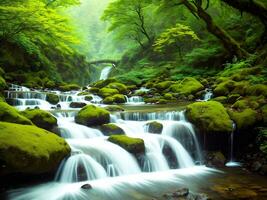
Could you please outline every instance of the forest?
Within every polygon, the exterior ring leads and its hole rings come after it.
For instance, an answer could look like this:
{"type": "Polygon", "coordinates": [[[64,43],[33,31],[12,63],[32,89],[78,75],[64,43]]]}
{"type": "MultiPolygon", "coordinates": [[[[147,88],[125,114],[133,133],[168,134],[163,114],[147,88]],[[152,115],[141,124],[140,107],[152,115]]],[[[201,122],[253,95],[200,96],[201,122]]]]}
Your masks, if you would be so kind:
{"type": "Polygon", "coordinates": [[[260,200],[267,199],[267,5],[267,0],[11,0],[0,0],[0,199],[23,200],[119,200],[168,200],[245,199],[260,200]]]}

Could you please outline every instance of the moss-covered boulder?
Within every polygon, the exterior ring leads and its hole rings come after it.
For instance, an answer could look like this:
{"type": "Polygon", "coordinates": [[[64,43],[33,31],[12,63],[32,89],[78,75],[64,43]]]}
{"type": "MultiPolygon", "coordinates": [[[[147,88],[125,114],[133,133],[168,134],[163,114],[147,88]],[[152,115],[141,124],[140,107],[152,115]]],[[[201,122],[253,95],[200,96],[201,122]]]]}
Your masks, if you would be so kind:
{"type": "Polygon", "coordinates": [[[106,106],[105,108],[107,111],[114,112],[120,112],[124,111],[124,108],[120,107],[122,106],[114,105],[108,105],[110,106],[106,106]]]}
{"type": "Polygon", "coordinates": [[[8,122],[13,123],[28,125],[32,125],[32,124],[31,120],[30,120],[24,116],[20,114],[18,110],[15,108],[11,106],[4,102],[0,102],[0,121],[8,122]]]}
{"type": "Polygon", "coordinates": [[[154,122],[150,122],[146,124],[148,132],[151,133],[161,134],[161,133],[163,129],[163,125],[160,123],[156,121],[152,121],[154,122]]]}
{"type": "Polygon", "coordinates": [[[109,78],[105,80],[100,80],[94,83],[93,86],[93,87],[100,88],[98,89],[105,87],[109,84],[114,82],[118,82],[117,81],[115,78],[109,78]]]}
{"type": "Polygon", "coordinates": [[[162,91],[169,88],[171,85],[175,83],[176,82],[170,81],[162,81],[164,82],[160,82],[154,85],[155,88],[161,91],[162,91]]]}
{"type": "Polygon", "coordinates": [[[126,99],[124,95],[120,94],[115,94],[117,95],[110,96],[105,98],[103,101],[104,104],[108,104],[119,103],[117,104],[125,103],[126,101],[126,99]]]}
{"type": "Polygon", "coordinates": [[[193,78],[189,77],[188,77],[184,79],[179,83],[175,84],[174,83],[171,87],[170,85],[170,90],[175,93],[178,93],[183,95],[187,95],[194,94],[204,89],[204,87],[200,82],[193,78]]]}
{"type": "Polygon", "coordinates": [[[87,105],[86,103],[82,102],[71,102],[70,105],[71,108],[82,108],[87,105]]]}
{"type": "Polygon", "coordinates": [[[83,98],[87,101],[89,101],[93,100],[93,97],[91,95],[88,95],[83,98]]]}
{"type": "Polygon", "coordinates": [[[98,93],[100,89],[95,87],[92,87],[88,89],[92,94],[98,94],[98,93]]]}
{"type": "Polygon", "coordinates": [[[239,110],[243,110],[247,108],[257,109],[259,107],[259,103],[257,101],[245,99],[241,99],[243,100],[239,100],[235,102],[232,106],[232,108],[239,110]]]}
{"type": "Polygon", "coordinates": [[[22,111],[21,114],[22,115],[29,119],[37,126],[44,129],[51,131],[57,126],[57,119],[50,113],[46,111],[38,109],[27,109],[29,110],[22,111]]]}
{"type": "Polygon", "coordinates": [[[60,99],[58,95],[52,93],[48,93],[46,96],[46,101],[47,101],[51,104],[55,105],[59,103],[60,99]]]}
{"type": "Polygon", "coordinates": [[[79,90],[81,87],[79,85],[75,84],[65,84],[67,85],[63,85],[59,87],[59,90],[65,92],[75,90],[79,90]]]}
{"type": "Polygon", "coordinates": [[[176,98],[175,99],[171,93],[165,93],[164,95],[164,99],[167,100],[175,100],[176,98]]]}
{"type": "Polygon", "coordinates": [[[211,100],[216,101],[224,104],[225,103],[227,102],[228,98],[225,96],[218,96],[220,97],[216,97],[211,100]]]}
{"type": "Polygon", "coordinates": [[[267,97],[267,85],[261,84],[255,84],[257,85],[253,85],[247,88],[246,92],[248,96],[258,96],[262,95],[266,97],[267,97]]]}
{"type": "Polygon", "coordinates": [[[231,118],[236,124],[238,129],[241,130],[245,130],[245,129],[253,127],[256,123],[258,119],[258,115],[257,112],[249,108],[240,112],[236,111],[230,110],[228,112],[231,118]]]}
{"type": "Polygon", "coordinates": [[[1,166],[0,175],[4,175],[14,173],[39,174],[49,172],[56,170],[63,158],[70,154],[70,148],[65,140],[52,133],[34,126],[26,125],[21,125],[12,123],[0,122],[0,158],[1,166]]]}
{"type": "Polygon", "coordinates": [[[119,91],[117,89],[107,88],[103,88],[99,90],[98,94],[102,97],[104,98],[115,95],[115,94],[119,94],[119,91]]]}
{"type": "Polygon", "coordinates": [[[92,94],[89,92],[83,91],[79,93],[78,92],[77,96],[84,96],[92,94]]]}
{"type": "Polygon", "coordinates": [[[139,138],[132,138],[125,135],[113,135],[109,137],[108,140],[109,141],[118,145],[125,149],[127,151],[131,153],[136,155],[139,154],[144,154],[145,152],[145,147],[144,140],[139,138]]]}
{"type": "Polygon", "coordinates": [[[128,90],[126,86],[127,85],[121,84],[123,83],[114,82],[109,84],[108,84],[107,88],[117,89],[118,90],[120,94],[124,94],[124,95],[128,94],[128,90]]]}
{"type": "Polygon", "coordinates": [[[232,131],[233,130],[232,123],[232,122],[226,110],[222,104],[218,102],[214,101],[209,101],[207,102],[198,102],[191,104],[186,107],[186,115],[190,122],[191,122],[196,126],[202,131],[206,133],[228,133],[232,131]]]}
{"type": "Polygon", "coordinates": [[[231,93],[235,94],[239,94],[243,96],[246,95],[247,88],[249,87],[249,82],[245,81],[240,81],[242,82],[237,82],[236,81],[235,86],[231,93]]]}
{"type": "Polygon", "coordinates": [[[102,108],[92,105],[87,105],[81,109],[75,117],[75,122],[86,126],[95,126],[109,123],[110,119],[110,113],[106,110],[102,108]]]}
{"type": "Polygon", "coordinates": [[[226,80],[228,81],[225,81],[221,83],[220,83],[215,87],[213,91],[215,96],[226,96],[233,90],[235,86],[235,82],[231,80],[226,80]]]}
{"type": "Polygon", "coordinates": [[[107,124],[105,124],[101,126],[100,127],[101,132],[105,135],[107,136],[116,135],[123,135],[125,134],[123,129],[116,125],[111,123],[107,124]]]}

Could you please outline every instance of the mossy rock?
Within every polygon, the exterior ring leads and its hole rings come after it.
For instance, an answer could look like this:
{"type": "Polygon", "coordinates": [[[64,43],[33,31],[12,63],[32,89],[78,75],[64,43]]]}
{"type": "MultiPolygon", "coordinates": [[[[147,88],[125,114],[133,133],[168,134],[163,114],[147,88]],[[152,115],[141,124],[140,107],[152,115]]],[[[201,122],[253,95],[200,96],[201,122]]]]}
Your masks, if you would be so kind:
{"type": "Polygon", "coordinates": [[[110,119],[110,113],[106,110],[102,108],[92,105],[87,105],[81,109],[75,117],[75,122],[86,126],[95,126],[109,123],[110,119]]]}
{"type": "Polygon", "coordinates": [[[216,101],[222,103],[223,104],[227,102],[228,98],[225,96],[218,96],[220,97],[213,98],[212,101],[216,101]]]}
{"type": "Polygon", "coordinates": [[[120,107],[122,106],[114,105],[108,105],[110,106],[106,106],[105,108],[107,111],[114,112],[120,112],[124,111],[124,108],[120,107]]]}
{"type": "Polygon", "coordinates": [[[161,133],[163,129],[163,125],[160,123],[156,121],[152,121],[154,122],[150,122],[145,125],[148,127],[148,132],[151,133],[161,134],[161,133]]]}
{"type": "Polygon", "coordinates": [[[93,100],[93,97],[89,95],[88,95],[84,97],[86,101],[90,101],[93,100]]]}
{"type": "Polygon", "coordinates": [[[245,130],[245,129],[253,127],[256,123],[257,121],[258,115],[256,111],[249,108],[240,112],[236,111],[229,110],[228,112],[231,118],[236,124],[238,129],[241,130],[245,130]]]}
{"type": "Polygon", "coordinates": [[[71,108],[82,108],[87,105],[86,103],[82,102],[71,102],[70,105],[71,108]]]}
{"type": "Polygon", "coordinates": [[[94,94],[98,94],[98,93],[100,89],[95,87],[91,87],[90,89],[89,87],[89,92],[90,92],[94,94]]]}
{"type": "Polygon", "coordinates": [[[189,77],[188,77],[184,79],[179,83],[175,84],[174,83],[171,87],[170,85],[170,90],[175,93],[178,93],[183,95],[187,95],[194,94],[204,89],[204,87],[200,82],[193,78],[189,77]]]}
{"type": "Polygon", "coordinates": [[[167,104],[169,102],[165,99],[158,99],[160,100],[155,103],[162,104],[167,104]]]}
{"type": "Polygon", "coordinates": [[[232,123],[232,122],[226,110],[222,104],[218,102],[214,101],[209,101],[207,102],[198,102],[191,104],[186,107],[186,115],[190,122],[191,122],[198,128],[206,133],[229,133],[233,130],[232,123]]]}
{"type": "Polygon", "coordinates": [[[241,97],[240,94],[232,94],[228,96],[227,103],[232,104],[234,103],[241,97]]]}
{"type": "Polygon", "coordinates": [[[116,94],[119,94],[119,91],[117,89],[107,88],[103,88],[99,90],[98,94],[102,97],[106,98],[107,97],[112,96],[116,94]]]}
{"type": "Polygon", "coordinates": [[[228,81],[225,81],[221,83],[220,83],[215,87],[213,91],[215,96],[227,96],[235,87],[235,82],[231,80],[226,80],[228,81]]]}
{"type": "Polygon", "coordinates": [[[125,103],[126,101],[126,99],[124,95],[120,94],[115,94],[117,95],[110,96],[105,98],[103,101],[104,104],[110,104],[119,103],[117,104],[125,103]]]}
{"type": "Polygon", "coordinates": [[[109,84],[108,84],[107,88],[117,89],[118,90],[120,94],[124,94],[124,95],[128,94],[128,90],[126,86],[124,84],[116,82],[114,82],[109,84]]]}
{"type": "Polygon", "coordinates": [[[30,120],[24,116],[20,114],[18,110],[15,108],[11,106],[4,102],[0,102],[0,121],[8,122],[13,123],[28,125],[32,125],[32,124],[31,120],[30,120]]]}
{"type": "Polygon", "coordinates": [[[247,95],[246,94],[247,89],[249,86],[249,82],[243,81],[241,82],[237,82],[236,81],[235,86],[231,93],[234,94],[239,94],[243,96],[247,95]]]}
{"type": "Polygon", "coordinates": [[[5,80],[1,75],[0,78],[0,91],[2,91],[7,88],[7,84],[5,80]]]}
{"type": "Polygon", "coordinates": [[[113,78],[108,78],[110,79],[102,80],[98,81],[93,84],[93,87],[99,88],[100,89],[104,87],[105,87],[111,83],[116,82],[117,82],[117,80],[113,78]]]}
{"type": "Polygon", "coordinates": [[[48,93],[46,96],[46,101],[47,101],[51,104],[55,105],[59,103],[60,99],[58,95],[52,93],[48,93]]]}
{"type": "Polygon", "coordinates": [[[13,173],[34,174],[40,174],[55,171],[58,167],[60,163],[64,158],[70,154],[70,148],[63,138],[58,137],[58,136],[43,129],[41,129],[35,126],[25,125],[21,125],[12,123],[0,122],[0,154],[1,166],[0,175],[4,175],[13,173]]]}
{"type": "Polygon", "coordinates": [[[170,81],[162,81],[164,82],[160,82],[154,85],[154,87],[158,90],[162,91],[169,88],[169,87],[175,83],[176,82],[170,81]]]}
{"type": "Polygon", "coordinates": [[[85,96],[90,95],[90,93],[85,91],[78,93],[77,96],[85,96]]]}
{"type": "Polygon", "coordinates": [[[169,100],[175,100],[175,99],[171,93],[167,93],[165,94],[164,95],[164,99],[169,100]]]}
{"type": "Polygon", "coordinates": [[[153,97],[151,98],[145,98],[144,101],[146,103],[157,103],[160,99],[160,97],[153,97]]]}
{"type": "Polygon", "coordinates": [[[30,109],[20,112],[21,114],[22,115],[29,119],[37,126],[44,129],[51,131],[57,126],[57,119],[50,113],[46,111],[38,109],[30,109]]]}
{"type": "Polygon", "coordinates": [[[63,85],[59,87],[59,90],[65,92],[75,90],[79,90],[81,87],[79,85],[75,84],[66,84],[68,85],[63,85]]]}
{"type": "Polygon", "coordinates": [[[107,136],[116,135],[124,135],[125,133],[123,129],[116,125],[111,123],[107,124],[105,124],[101,126],[100,127],[101,132],[105,135],[107,136]]]}
{"type": "Polygon", "coordinates": [[[136,155],[139,154],[144,154],[145,152],[145,147],[144,140],[139,138],[135,138],[129,137],[125,135],[113,135],[109,137],[108,140],[109,141],[116,144],[120,146],[127,151],[131,153],[136,155]]]}
{"type": "Polygon", "coordinates": [[[246,93],[249,96],[258,96],[262,95],[266,97],[267,97],[267,85],[261,84],[257,84],[252,86],[251,86],[247,88],[246,93]]]}
{"type": "Polygon", "coordinates": [[[232,108],[239,110],[243,110],[247,108],[250,108],[255,109],[259,108],[259,103],[257,101],[246,99],[241,99],[243,100],[239,100],[235,102],[232,106],[232,108]]]}

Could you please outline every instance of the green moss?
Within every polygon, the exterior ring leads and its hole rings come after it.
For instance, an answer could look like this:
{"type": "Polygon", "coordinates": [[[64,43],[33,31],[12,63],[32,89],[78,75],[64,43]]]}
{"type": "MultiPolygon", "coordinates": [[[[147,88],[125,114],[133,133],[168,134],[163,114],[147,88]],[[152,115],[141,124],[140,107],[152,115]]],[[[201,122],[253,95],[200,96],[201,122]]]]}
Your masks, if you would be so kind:
{"type": "Polygon", "coordinates": [[[86,97],[85,95],[85,100],[88,101],[94,100],[93,99],[93,97],[89,95],[87,95],[86,97]]]}
{"type": "Polygon", "coordinates": [[[241,97],[240,94],[232,94],[228,96],[227,102],[231,104],[235,103],[237,100],[238,99],[241,97]]]}
{"type": "Polygon", "coordinates": [[[93,87],[92,86],[89,90],[90,92],[94,94],[98,94],[99,90],[99,88],[93,87]]]}
{"type": "Polygon", "coordinates": [[[7,86],[6,82],[4,78],[0,76],[0,91],[2,91],[7,88],[7,86]]]}
{"type": "Polygon", "coordinates": [[[164,81],[159,83],[158,83],[154,85],[155,88],[162,91],[163,90],[168,89],[171,85],[175,83],[176,82],[170,81],[164,81]]]}
{"type": "Polygon", "coordinates": [[[117,89],[118,90],[120,94],[124,94],[124,95],[128,94],[128,90],[126,86],[124,84],[116,82],[114,82],[109,84],[108,84],[107,88],[117,89]]]}
{"type": "Polygon", "coordinates": [[[61,86],[58,88],[62,91],[66,91],[79,90],[81,87],[79,85],[75,84],[68,84],[66,85],[61,86]]]}
{"type": "Polygon", "coordinates": [[[98,81],[93,84],[93,87],[99,88],[100,89],[104,87],[105,87],[111,83],[116,82],[117,82],[117,80],[113,78],[108,78],[110,79],[102,80],[98,81]]]}
{"type": "Polygon", "coordinates": [[[163,129],[163,125],[160,123],[156,121],[152,121],[154,122],[150,122],[145,125],[148,127],[148,131],[149,133],[153,133],[160,134],[161,133],[163,129]]]}
{"type": "Polygon", "coordinates": [[[47,101],[51,104],[55,105],[59,103],[60,100],[58,95],[52,93],[48,93],[46,96],[46,101],[47,101]]]}
{"type": "Polygon", "coordinates": [[[243,110],[247,108],[257,109],[259,107],[259,103],[257,103],[257,101],[252,100],[248,99],[244,99],[242,100],[236,101],[232,106],[232,108],[234,108],[239,110],[243,110]]]}
{"type": "Polygon", "coordinates": [[[114,124],[108,123],[110,124],[105,124],[100,127],[101,132],[105,135],[107,136],[114,135],[123,135],[125,134],[123,130],[123,129],[118,126],[114,124]]]}
{"type": "Polygon", "coordinates": [[[118,145],[125,149],[127,151],[134,154],[143,154],[145,153],[145,149],[144,140],[139,138],[133,138],[123,135],[113,135],[109,137],[108,140],[109,141],[118,145]]]}
{"type": "Polygon", "coordinates": [[[32,122],[24,116],[20,114],[18,110],[17,110],[13,107],[4,102],[0,102],[0,121],[8,122],[13,123],[29,125],[32,125],[32,122]]]}
{"type": "Polygon", "coordinates": [[[223,82],[218,84],[213,91],[216,96],[226,96],[233,90],[235,86],[235,82],[231,80],[227,80],[223,82]]]}
{"type": "Polygon", "coordinates": [[[200,82],[193,78],[189,77],[184,79],[179,83],[175,84],[171,86],[170,85],[170,90],[175,93],[178,93],[183,95],[187,95],[194,94],[204,89],[204,87],[200,82]]]}
{"type": "Polygon", "coordinates": [[[83,125],[90,126],[95,126],[104,124],[109,123],[110,119],[110,113],[106,110],[102,108],[92,105],[87,105],[80,110],[75,118],[75,122],[83,125]]]}
{"type": "Polygon", "coordinates": [[[225,103],[226,103],[228,98],[225,96],[218,96],[218,97],[211,99],[214,101],[216,101],[224,104],[225,103]]]}
{"type": "Polygon", "coordinates": [[[20,114],[31,120],[35,125],[41,128],[51,131],[57,126],[57,119],[50,113],[46,111],[38,109],[30,109],[28,110],[27,110],[20,112],[20,114]]]}
{"type": "Polygon", "coordinates": [[[190,121],[202,131],[206,132],[207,133],[220,132],[224,132],[228,133],[232,131],[232,122],[230,118],[222,104],[218,102],[214,101],[209,101],[207,102],[198,102],[188,105],[186,109],[186,115],[189,120],[190,121]]]}
{"type": "Polygon", "coordinates": [[[119,91],[117,89],[107,88],[103,88],[101,89],[100,89],[98,94],[102,97],[105,97],[103,98],[107,97],[112,96],[116,94],[119,94],[119,91]]]}
{"type": "Polygon", "coordinates": [[[125,96],[120,94],[115,94],[117,95],[110,96],[105,98],[103,101],[104,104],[111,104],[116,103],[120,104],[121,103],[125,103],[126,101],[126,100],[125,96]]]}
{"type": "Polygon", "coordinates": [[[247,88],[246,92],[248,96],[258,96],[262,95],[266,97],[267,97],[267,85],[261,84],[257,84],[252,86],[251,86],[247,88]]]}
{"type": "Polygon", "coordinates": [[[83,92],[78,93],[77,95],[79,96],[83,96],[90,95],[90,93],[88,92],[83,91],[83,92]]]}
{"type": "Polygon", "coordinates": [[[167,93],[165,94],[164,95],[164,99],[169,100],[175,100],[175,99],[171,93],[167,93]]]}
{"type": "Polygon", "coordinates": [[[241,130],[246,130],[244,129],[249,128],[253,126],[254,126],[257,121],[257,112],[249,108],[247,109],[246,109],[241,112],[234,111],[230,110],[228,112],[231,118],[236,124],[238,129],[241,130]]]}
{"type": "Polygon", "coordinates": [[[120,107],[122,106],[114,105],[110,105],[106,107],[105,108],[105,109],[111,112],[119,112],[124,111],[124,108],[120,107]]]}
{"type": "Polygon", "coordinates": [[[70,153],[70,148],[63,138],[61,138],[54,134],[34,126],[14,124],[4,122],[0,122],[0,154],[1,162],[5,163],[1,167],[0,174],[19,173],[35,174],[39,174],[52,171],[56,169],[59,165],[62,159],[70,153]]]}
{"type": "Polygon", "coordinates": [[[156,103],[161,104],[167,104],[169,102],[167,100],[163,99],[158,99],[160,100],[156,103]]]}

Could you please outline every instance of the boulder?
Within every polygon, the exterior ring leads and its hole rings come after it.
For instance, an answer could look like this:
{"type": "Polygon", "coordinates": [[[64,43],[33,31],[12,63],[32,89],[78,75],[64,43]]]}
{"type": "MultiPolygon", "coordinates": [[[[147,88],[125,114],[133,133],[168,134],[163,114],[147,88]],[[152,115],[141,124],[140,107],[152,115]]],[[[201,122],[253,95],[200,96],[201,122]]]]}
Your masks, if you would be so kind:
{"type": "Polygon", "coordinates": [[[122,84],[123,83],[114,82],[109,84],[108,84],[107,88],[117,89],[118,90],[120,94],[122,94],[126,95],[128,93],[128,89],[127,89],[126,85],[122,84]]]}
{"type": "Polygon", "coordinates": [[[103,101],[104,104],[112,104],[116,103],[118,104],[127,102],[126,101],[126,99],[124,95],[120,94],[115,94],[117,95],[110,96],[105,98],[103,101]]]}
{"type": "Polygon", "coordinates": [[[1,166],[0,175],[5,175],[13,173],[36,174],[40,174],[50,172],[52,172],[57,169],[60,163],[70,152],[70,148],[63,138],[61,138],[56,135],[38,127],[29,125],[21,125],[12,123],[0,122],[0,154],[1,166]]]}
{"type": "Polygon", "coordinates": [[[225,81],[220,83],[214,88],[213,92],[215,96],[226,96],[234,89],[235,85],[236,82],[231,80],[227,80],[225,81]]]}
{"type": "Polygon", "coordinates": [[[32,124],[31,120],[30,120],[24,116],[20,114],[18,110],[15,108],[11,106],[4,102],[0,102],[0,121],[8,122],[13,123],[28,125],[32,125],[32,124]]]}
{"type": "Polygon", "coordinates": [[[116,125],[111,123],[107,124],[105,124],[101,126],[100,127],[101,132],[105,135],[107,136],[114,135],[123,135],[125,134],[123,129],[116,125]]]}
{"type": "Polygon", "coordinates": [[[90,95],[86,95],[88,96],[85,96],[85,100],[88,101],[94,100],[92,99],[94,98],[90,95]]]}
{"type": "Polygon", "coordinates": [[[65,84],[67,85],[63,85],[59,87],[59,90],[65,92],[75,90],[79,90],[81,87],[79,85],[75,84],[65,84]]]}
{"type": "Polygon", "coordinates": [[[200,82],[193,78],[189,77],[188,77],[184,79],[179,83],[175,84],[174,83],[171,87],[170,85],[170,90],[175,93],[178,93],[183,95],[187,95],[194,94],[204,89],[204,87],[200,82]]]}
{"type": "Polygon", "coordinates": [[[82,108],[87,105],[86,103],[82,102],[71,102],[70,105],[71,108],[82,108]]]}
{"type": "Polygon", "coordinates": [[[257,112],[249,108],[240,112],[238,111],[229,110],[228,112],[231,118],[236,124],[238,129],[241,130],[245,130],[245,129],[253,127],[257,121],[257,112]]]}
{"type": "Polygon", "coordinates": [[[46,96],[46,101],[47,101],[51,104],[55,105],[59,103],[60,100],[58,95],[52,93],[48,93],[46,96]]]}
{"type": "Polygon", "coordinates": [[[46,111],[38,109],[29,109],[22,112],[21,111],[21,115],[25,116],[27,118],[32,121],[35,125],[41,128],[51,131],[57,126],[57,119],[50,113],[46,111]]]}
{"type": "Polygon", "coordinates": [[[127,151],[131,153],[136,155],[139,154],[144,154],[145,152],[145,147],[144,140],[139,138],[133,138],[123,135],[113,135],[109,137],[108,140],[109,141],[118,145],[125,149],[127,151]]]}
{"type": "Polygon", "coordinates": [[[224,155],[219,151],[214,151],[216,152],[207,152],[205,156],[205,158],[206,162],[209,167],[224,167],[226,162],[226,159],[224,155]]]}
{"type": "Polygon", "coordinates": [[[86,126],[95,126],[104,124],[109,123],[110,119],[110,113],[106,110],[102,108],[92,105],[87,105],[81,109],[75,117],[75,122],[86,126]]]}
{"type": "Polygon", "coordinates": [[[124,111],[124,108],[120,107],[122,106],[114,105],[108,105],[110,106],[106,106],[105,108],[107,111],[114,112],[120,112],[124,111]]]}
{"type": "Polygon", "coordinates": [[[170,81],[162,81],[164,82],[160,82],[154,85],[154,87],[158,90],[162,91],[169,88],[171,85],[175,83],[176,82],[170,81]]]}
{"type": "Polygon", "coordinates": [[[227,103],[232,104],[233,104],[241,97],[240,94],[232,94],[228,96],[227,103]]]}
{"type": "Polygon", "coordinates": [[[222,103],[226,103],[227,101],[227,97],[225,96],[218,96],[218,97],[211,99],[214,101],[216,101],[222,103]]]}
{"type": "Polygon", "coordinates": [[[206,133],[228,133],[232,132],[233,129],[232,122],[226,110],[222,104],[218,102],[214,101],[209,101],[207,102],[198,102],[191,104],[186,107],[186,115],[190,122],[191,122],[198,128],[206,133]]]}
{"type": "Polygon", "coordinates": [[[100,96],[105,98],[111,96],[116,95],[114,94],[119,94],[119,91],[117,89],[107,88],[103,88],[101,89],[100,89],[98,93],[99,95],[100,96]]]}
{"type": "Polygon", "coordinates": [[[163,125],[160,123],[156,121],[152,121],[154,122],[150,122],[145,125],[148,127],[148,132],[151,133],[161,134],[161,133],[163,129],[163,125]]]}
{"type": "Polygon", "coordinates": [[[117,82],[117,80],[113,78],[109,78],[105,80],[100,80],[94,83],[93,86],[93,87],[100,88],[98,89],[105,87],[109,84],[115,82],[117,82]]]}
{"type": "Polygon", "coordinates": [[[258,96],[262,95],[266,97],[267,97],[267,85],[261,84],[255,84],[257,85],[253,85],[247,88],[246,93],[249,96],[258,96]]]}

